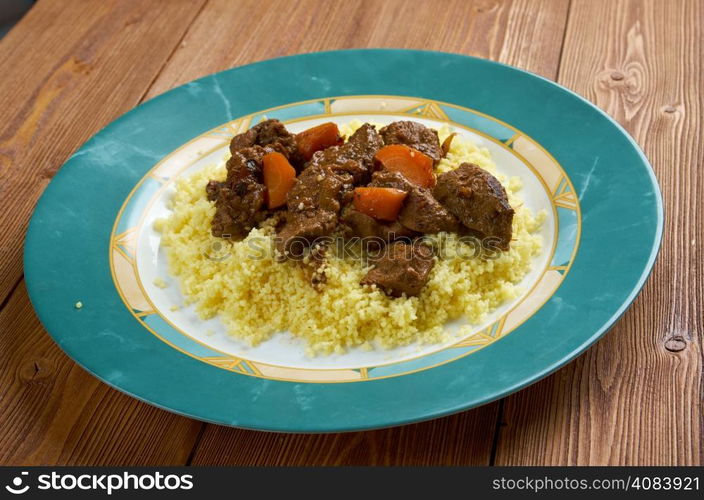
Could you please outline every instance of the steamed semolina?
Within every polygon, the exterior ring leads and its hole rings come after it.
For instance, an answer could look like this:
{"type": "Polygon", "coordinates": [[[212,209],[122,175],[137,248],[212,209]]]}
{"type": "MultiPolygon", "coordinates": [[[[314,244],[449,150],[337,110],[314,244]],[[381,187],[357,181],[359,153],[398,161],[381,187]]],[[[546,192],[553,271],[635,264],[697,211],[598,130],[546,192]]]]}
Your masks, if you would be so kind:
{"type": "MultiPolygon", "coordinates": [[[[266,340],[275,332],[286,330],[307,340],[310,354],[328,354],[356,346],[367,350],[375,347],[390,348],[415,342],[432,343],[446,340],[443,326],[448,320],[465,317],[473,324],[501,304],[519,295],[518,284],[530,269],[532,258],[541,252],[541,238],[536,233],[545,214],[533,215],[518,196],[521,186],[520,178],[507,178],[498,173],[488,151],[457,135],[447,156],[437,167],[438,173],[450,170],[465,162],[475,163],[495,175],[505,187],[511,204],[515,210],[511,248],[494,259],[467,258],[467,247],[456,234],[444,233],[426,236],[430,242],[443,248],[442,256],[436,260],[430,279],[418,297],[390,298],[379,290],[360,286],[359,282],[370,267],[358,259],[344,258],[339,252],[331,251],[326,269],[327,284],[321,292],[310,286],[309,275],[299,262],[276,262],[273,245],[274,221],[266,221],[262,227],[253,229],[245,240],[238,242],[225,241],[210,235],[210,223],[215,211],[214,205],[207,200],[204,187],[209,179],[224,179],[226,173],[224,163],[204,169],[188,178],[179,179],[171,203],[172,214],[154,226],[161,231],[171,273],[178,277],[187,304],[195,304],[196,310],[203,319],[219,316],[231,335],[253,344],[266,340]]],[[[347,135],[361,124],[354,122],[340,129],[347,135]]],[[[439,131],[441,142],[450,132],[444,128],[439,131]]]]}

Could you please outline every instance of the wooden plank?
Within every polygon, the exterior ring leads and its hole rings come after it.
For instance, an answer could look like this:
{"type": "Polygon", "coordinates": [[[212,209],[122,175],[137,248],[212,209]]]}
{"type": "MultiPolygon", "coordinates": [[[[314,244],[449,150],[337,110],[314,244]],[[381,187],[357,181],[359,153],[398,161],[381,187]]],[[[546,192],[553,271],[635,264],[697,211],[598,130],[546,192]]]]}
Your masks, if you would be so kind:
{"type": "Polygon", "coordinates": [[[196,421],[169,413],[138,401],[107,386],[79,367],[64,354],[42,328],[29,302],[23,282],[13,294],[7,305],[0,313],[0,398],[0,429],[0,465],[76,465],[114,465],[185,464],[202,424],[196,421]]]}
{"type": "MultiPolygon", "coordinates": [[[[441,50],[498,59],[553,78],[556,74],[567,11],[567,1],[519,1],[487,2],[446,1],[442,3],[408,0],[354,2],[334,0],[323,3],[312,0],[296,2],[269,2],[265,13],[258,1],[211,0],[195,22],[147,95],[153,96],[200,76],[252,61],[301,52],[356,47],[396,47],[441,50]]],[[[208,425],[195,454],[194,463],[205,464],[412,464],[489,464],[498,404],[435,421],[399,429],[339,435],[312,436],[259,433],[208,425]]]]}
{"type": "Polygon", "coordinates": [[[203,424],[145,405],[116,391],[84,372],[62,353],[39,324],[30,305],[23,283],[15,286],[21,276],[22,241],[30,213],[41,191],[66,158],[98,129],[140,101],[205,1],[184,0],[152,2],[128,1],[42,1],[0,42],[0,64],[14,69],[0,80],[0,107],[3,111],[0,133],[0,273],[0,338],[1,393],[0,418],[0,464],[184,464],[203,424]]]}
{"type": "Polygon", "coordinates": [[[702,463],[702,430],[704,426],[702,407],[702,310],[704,310],[701,201],[704,156],[701,143],[703,107],[702,23],[704,8],[702,1],[612,1],[572,0],[559,81],[590,99],[617,119],[639,141],[655,169],[664,194],[666,219],[664,244],[654,272],[641,295],[615,328],[583,357],[546,380],[507,399],[497,452],[497,464],[646,464],[681,465],[702,463]]]}
{"type": "Polygon", "coordinates": [[[239,430],[208,424],[192,461],[193,465],[302,466],[404,465],[412,466],[431,465],[488,465],[497,413],[497,404],[492,404],[477,409],[434,421],[382,430],[340,434],[279,434],[239,430]]]}
{"type": "Polygon", "coordinates": [[[56,1],[42,0],[27,15],[0,43],[0,65],[13,71],[5,71],[0,82],[0,107],[4,115],[0,125],[0,228],[0,304],[20,278],[22,271],[22,244],[29,217],[36,201],[48,182],[73,151],[108,122],[138,104],[205,1],[186,0],[146,2],[138,0],[85,2],[81,0],[56,1]]]}
{"type": "Polygon", "coordinates": [[[455,52],[498,60],[553,78],[556,74],[568,6],[568,0],[526,0],[488,1],[446,0],[440,3],[423,0],[385,0],[361,1],[339,0],[304,0],[293,2],[282,0],[270,0],[264,13],[260,0],[211,0],[191,28],[169,63],[160,74],[147,96],[153,96],[200,76],[259,60],[299,53],[339,49],[373,47],[396,47],[455,52]]]}

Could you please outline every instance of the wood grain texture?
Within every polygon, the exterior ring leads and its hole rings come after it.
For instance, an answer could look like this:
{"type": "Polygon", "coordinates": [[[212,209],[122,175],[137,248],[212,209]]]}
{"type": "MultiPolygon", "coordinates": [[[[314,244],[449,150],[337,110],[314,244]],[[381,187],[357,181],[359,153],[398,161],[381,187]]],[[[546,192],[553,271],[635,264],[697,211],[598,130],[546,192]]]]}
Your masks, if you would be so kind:
{"type": "Polygon", "coordinates": [[[655,169],[663,191],[666,217],[663,245],[655,270],[639,298],[614,329],[585,355],[551,377],[507,399],[496,457],[498,464],[702,464],[702,413],[702,323],[704,271],[702,253],[702,189],[704,184],[702,138],[703,99],[702,30],[703,2],[681,0],[669,2],[651,1],[609,1],[573,0],[565,40],[559,81],[588,98],[618,120],[642,146],[655,169]]]}
{"type": "MultiPolygon", "coordinates": [[[[268,9],[263,14],[258,1],[211,0],[189,29],[183,41],[148,93],[150,97],[200,76],[252,61],[302,52],[357,47],[396,47],[441,50],[491,58],[516,65],[552,78],[556,76],[568,5],[565,0],[488,2],[446,1],[438,9],[438,3],[414,0],[372,1],[334,1],[267,2],[268,9]],[[277,33],[277,40],[272,43],[272,33],[277,33]]],[[[439,420],[398,429],[325,436],[268,434],[208,425],[194,455],[194,464],[294,465],[425,464],[481,465],[490,463],[498,405],[494,403],[484,408],[439,420]]]]}
{"type": "Polygon", "coordinates": [[[202,1],[179,0],[144,3],[136,0],[94,2],[41,0],[0,44],[0,65],[14,69],[0,78],[0,107],[3,119],[0,123],[0,228],[0,365],[2,369],[0,391],[0,464],[116,464],[185,463],[202,424],[158,410],[114,391],[80,369],[59,350],[38,322],[29,303],[23,283],[16,285],[21,277],[21,252],[25,229],[34,203],[52,176],[73,151],[101,127],[139,102],[202,6],[202,1]]]}
{"type": "Polygon", "coordinates": [[[13,69],[3,73],[0,86],[0,214],[0,304],[22,275],[21,251],[28,220],[37,199],[49,181],[71,153],[102,127],[121,114],[138,104],[200,9],[204,0],[186,0],[143,2],[138,0],[85,2],[80,0],[57,1],[41,0],[0,43],[0,66],[13,69]]]}
{"type": "Polygon", "coordinates": [[[302,0],[295,2],[283,0],[211,0],[193,24],[169,63],[160,74],[149,92],[149,98],[202,75],[267,58],[324,50],[373,47],[392,47],[448,51],[494,59],[521,67],[551,78],[556,76],[568,5],[567,0],[525,0],[489,1],[445,0],[441,3],[423,0],[327,0],[302,0]]]}
{"type": "Polygon", "coordinates": [[[28,300],[23,282],[16,290],[5,308],[0,313],[0,427],[0,465],[118,465],[185,464],[202,424],[158,409],[111,389],[75,364],[64,354],[42,328],[28,300]]]}
{"type": "Polygon", "coordinates": [[[384,430],[339,434],[315,435],[291,434],[280,434],[238,430],[215,425],[207,425],[193,458],[192,465],[299,466],[406,465],[410,466],[433,465],[485,465],[489,463],[494,433],[498,404],[492,404],[470,411],[433,421],[384,430]]]}

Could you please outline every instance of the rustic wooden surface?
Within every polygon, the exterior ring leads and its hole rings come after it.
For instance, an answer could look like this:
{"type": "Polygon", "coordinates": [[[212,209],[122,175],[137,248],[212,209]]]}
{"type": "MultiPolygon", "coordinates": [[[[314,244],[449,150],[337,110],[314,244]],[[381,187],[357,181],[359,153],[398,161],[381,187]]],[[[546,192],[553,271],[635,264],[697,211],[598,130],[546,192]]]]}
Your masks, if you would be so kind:
{"type": "Polygon", "coordinates": [[[0,65],[7,69],[0,80],[0,430],[0,464],[247,464],[307,465],[322,464],[701,464],[703,460],[702,369],[703,258],[702,253],[702,117],[704,110],[702,49],[704,4],[701,0],[584,0],[446,1],[441,3],[416,0],[321,1],[207,0],[117,1],[41,0],[0,43],[0,65]],[[199,76],[249,62],[289,54],[339,48],[387,46],[441,50],[491,58],[541,74],[579,92],[614,116],[639,141],[655,168],[665,197],[667,219],[661,256],[642,294],[614,329],[583,356],[550,377],[500,402],[439,420],[389,430],[320,436],[259,433],[216,426],[176,416],[124,396],[85,373],[58,349],[40,325],[30,305],[23,282],[21,254],[24,234],[35,200],[68,156],[101,127],[142,101],[199,76]]]}

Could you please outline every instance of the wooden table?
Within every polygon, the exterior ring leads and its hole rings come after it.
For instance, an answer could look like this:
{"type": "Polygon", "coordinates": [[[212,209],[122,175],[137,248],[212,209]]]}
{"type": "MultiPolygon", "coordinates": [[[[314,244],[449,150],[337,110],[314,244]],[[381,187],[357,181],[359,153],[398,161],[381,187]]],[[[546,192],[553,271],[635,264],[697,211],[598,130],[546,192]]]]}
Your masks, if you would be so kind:
{"type": "Polygon", "coordinates": [[[281,464],[285,465],[400,464],[701,464],[703,456],[704,415],[702,369],[703,310],[702,199],[704,187],[702,133],[704,64],[702,60],[704,3],[696,0],[386,1],[331,1],[201,0],[127,1],[41,0],[0,44],[0,281],[0,464],[281,464]],[[543,381],[493,404],[431,422],[380,431],[330,435],[288,435],[246,431],[212,425],[170,414],[121,394],[90,376],[64,355],[40,325],[27,298],[22,269],[23,237],[36,199],[65,160],[97,130],[137,104],[196,77],[249,62],[287,54],[353,47],[404,47],[448,51],[494,59],[535,72],[577,91],[615,117],[638,141],[655,167],[666,202],[665,238],[658,263],[642,294],[613,330],[583,356],[543,381]]]}

